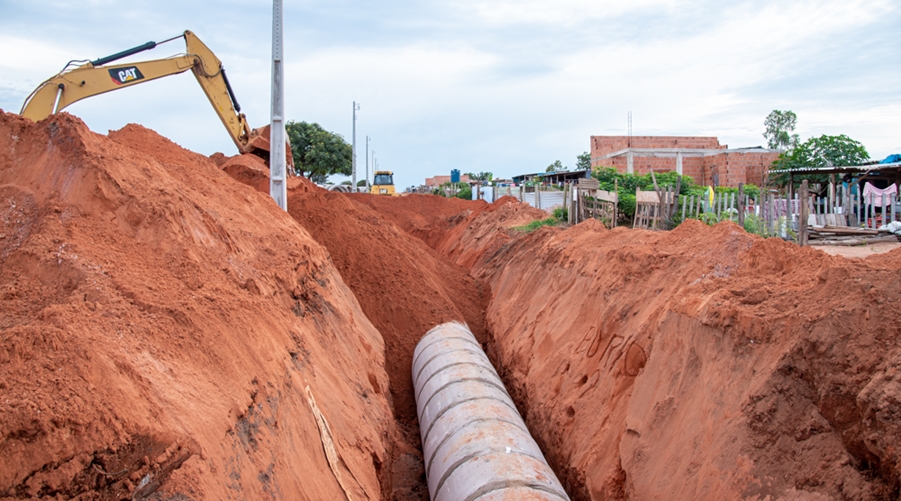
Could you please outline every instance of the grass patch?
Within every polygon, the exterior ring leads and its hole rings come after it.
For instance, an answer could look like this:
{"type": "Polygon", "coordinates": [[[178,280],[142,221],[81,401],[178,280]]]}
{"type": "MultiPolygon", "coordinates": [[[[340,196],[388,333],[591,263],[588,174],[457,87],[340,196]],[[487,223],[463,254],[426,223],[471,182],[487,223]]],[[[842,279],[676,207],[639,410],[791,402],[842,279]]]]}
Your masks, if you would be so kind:
{"type": "Polygon", "coordinates": [[[528,233],[534,231],[543,226],[555,226],[561,221],[555,217],[551,217],[546,219],[533,221],[527,225],[515,227],[511,228],[521,232],[528,233]]]}

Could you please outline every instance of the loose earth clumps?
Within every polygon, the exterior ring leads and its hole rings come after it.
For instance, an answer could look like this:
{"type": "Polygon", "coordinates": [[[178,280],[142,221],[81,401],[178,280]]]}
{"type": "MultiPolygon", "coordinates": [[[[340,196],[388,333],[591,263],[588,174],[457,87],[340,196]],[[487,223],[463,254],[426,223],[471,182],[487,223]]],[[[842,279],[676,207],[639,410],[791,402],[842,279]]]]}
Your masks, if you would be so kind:
{"type": "Polygon", "coordinates": [[[607,230],[597,221],[525,234],[511,229],[547,215],[507,197],[493,204],[429,196],[385,197],[328,193],[297,177],[289,182],[289,214],[277,209],[268,196],[268,169],[254,156],[204,158],[136,124],[99,136],[65,113],[38,123],[0,111],[0,499],[427,499],[410,374],[413,347],[426,330],[443,321],[465,321],[487,349],[531,429],[573,499],[896,499],[899,493],[899,443],[901,420],[901,348],[896,316],[901,298],[901,250],[852,261],[772,239],[763,240],[727,223],[711,227],[690,221],[671,232],[607,230]]]}

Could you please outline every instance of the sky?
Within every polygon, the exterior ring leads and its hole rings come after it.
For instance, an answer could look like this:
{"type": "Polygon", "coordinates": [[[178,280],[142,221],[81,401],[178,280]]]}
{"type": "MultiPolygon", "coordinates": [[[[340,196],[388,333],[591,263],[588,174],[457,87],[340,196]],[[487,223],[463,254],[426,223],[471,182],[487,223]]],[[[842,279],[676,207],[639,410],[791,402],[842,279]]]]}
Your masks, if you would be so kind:
{"type": "MultiPolygon", "coordinates": [[[[754,1],[584,0],[390,0],[381,2],[285,0],[286,113],[289,120],[315,122],[353,142],[353,102],[361,104],[356,119],[357,179],[364,178],[367,161],[394,172],[397,186],[421,185],[426,178],[459,169],[463,172],[493,172],[496,178],[541,171],[558,159],[569,168],[589,146],[591,135],[627,135],[629,111],[634,135],[716,136],[731,147],[765,146],[763,119],[774,109],[795,111],[801,140],[824,134],[845,134],[864,144],[873,159],[901,152],[901,82],[901,4],[895,0],[760,0],[754,1]]],[[[18,113],[29,92],[73,59],[95,59],[150,41],[160,41],[190,29],[222,59],[238,100],[253,128],[269,123],[272,8],[271,1],[71,0],[0,1],[0,110],[18,113]]],[[[136,122],[156,131],[184,147],[208,155],[218,151],[234,155],[235,147],[191,74],[184,73],[83,100],[66,109],[100,134],[136,122]]],[[[177,40],[121,62],[162,58],[184,52],[183,40],[177,40]]]]}

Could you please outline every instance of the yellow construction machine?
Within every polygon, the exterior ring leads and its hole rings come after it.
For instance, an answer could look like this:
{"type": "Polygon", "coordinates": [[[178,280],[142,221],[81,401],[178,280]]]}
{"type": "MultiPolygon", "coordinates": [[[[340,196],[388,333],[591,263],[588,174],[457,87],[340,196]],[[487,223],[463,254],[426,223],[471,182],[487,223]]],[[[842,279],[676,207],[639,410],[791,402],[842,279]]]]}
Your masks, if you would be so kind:
{"type": "MultiPolygon", "coordinates": [[[[180,35],[157,43],[152,41],[112,55],[94,60],[70,61],[62,71],[44,82],[28,96],[20,114],[35,121],[41,120],[64,109],[71,104],[85,98],[191,70],[241,153],[253,153],[268,161],[270,147],[268,126],[258,129],[251,129],[236,99],[221,62],[206,45],[189,30],[180,35]],[[179,38],[185,38],[186,53],[162,59],[106,66],[107,64],[150,49],[179,38]]],[[[287,161],[293,168],[293,159],[288,145],[287,161]]]]}
{"type": "Polygon", "coordinates": [[[397,195],[393,180],[393,173],[390,171],[375,171],[374,174],[373,182],[370,193],[378,195],[386,195],[393,196],[397,195]]]}

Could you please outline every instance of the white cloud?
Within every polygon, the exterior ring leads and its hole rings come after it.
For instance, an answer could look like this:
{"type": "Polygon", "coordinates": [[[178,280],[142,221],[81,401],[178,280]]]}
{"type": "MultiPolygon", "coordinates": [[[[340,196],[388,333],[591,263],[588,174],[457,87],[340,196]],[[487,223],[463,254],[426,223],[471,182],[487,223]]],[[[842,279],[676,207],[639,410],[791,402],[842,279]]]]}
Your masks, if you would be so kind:
{"type": "MultiPolygon", "coordinates": [[[[397,171],[400,184],[408,185],[455,167],[507,175],[539,169],[558,159],[569,165],[588,147],[589,135],[626,133],[626,112],[633,111],[635,134],[716,135],[734,147],[761,144],[762,120],[773,109],[792,109],[798,114],[801,137],[840,132],[862,141],[875,157],[901,149],[901,127],[895,119],[901,109],[895,30],[901,19],[898,5],[886,0],[822,0],[731,2],[666,0],[608,1],[466,0],[458,2],[316,3],[306,1],[287,5],[288,111],[291,119],[314,121],[351,139],[351,101],[362,102],[357,124],[358,145],[369,134],[383,166],[397,171]]],[[[0,108],[17,111],[29,91],[72,58],[100,56],[186,29],[193,29],[221,58],[251,125],[262,125],[269,117],[270,3],[259,0],[233,0],[211,4],[186,4],[167,1],[124,3],[96,0],[87,3],[59,5],[3,4],[0,20],[0,108]],[[39,32],[22,28],[34,25],[53,27],[39,32]],[[125,22],[129,30],[112,29],[125,22]]],[[[84,101],[70,108],[97,131],[138,121],[203,154],[233,148],[193,78],[182,75],[84,101]]],[[[178,53],[182,48],[166,46],[149,57],[178,53]]]]}

